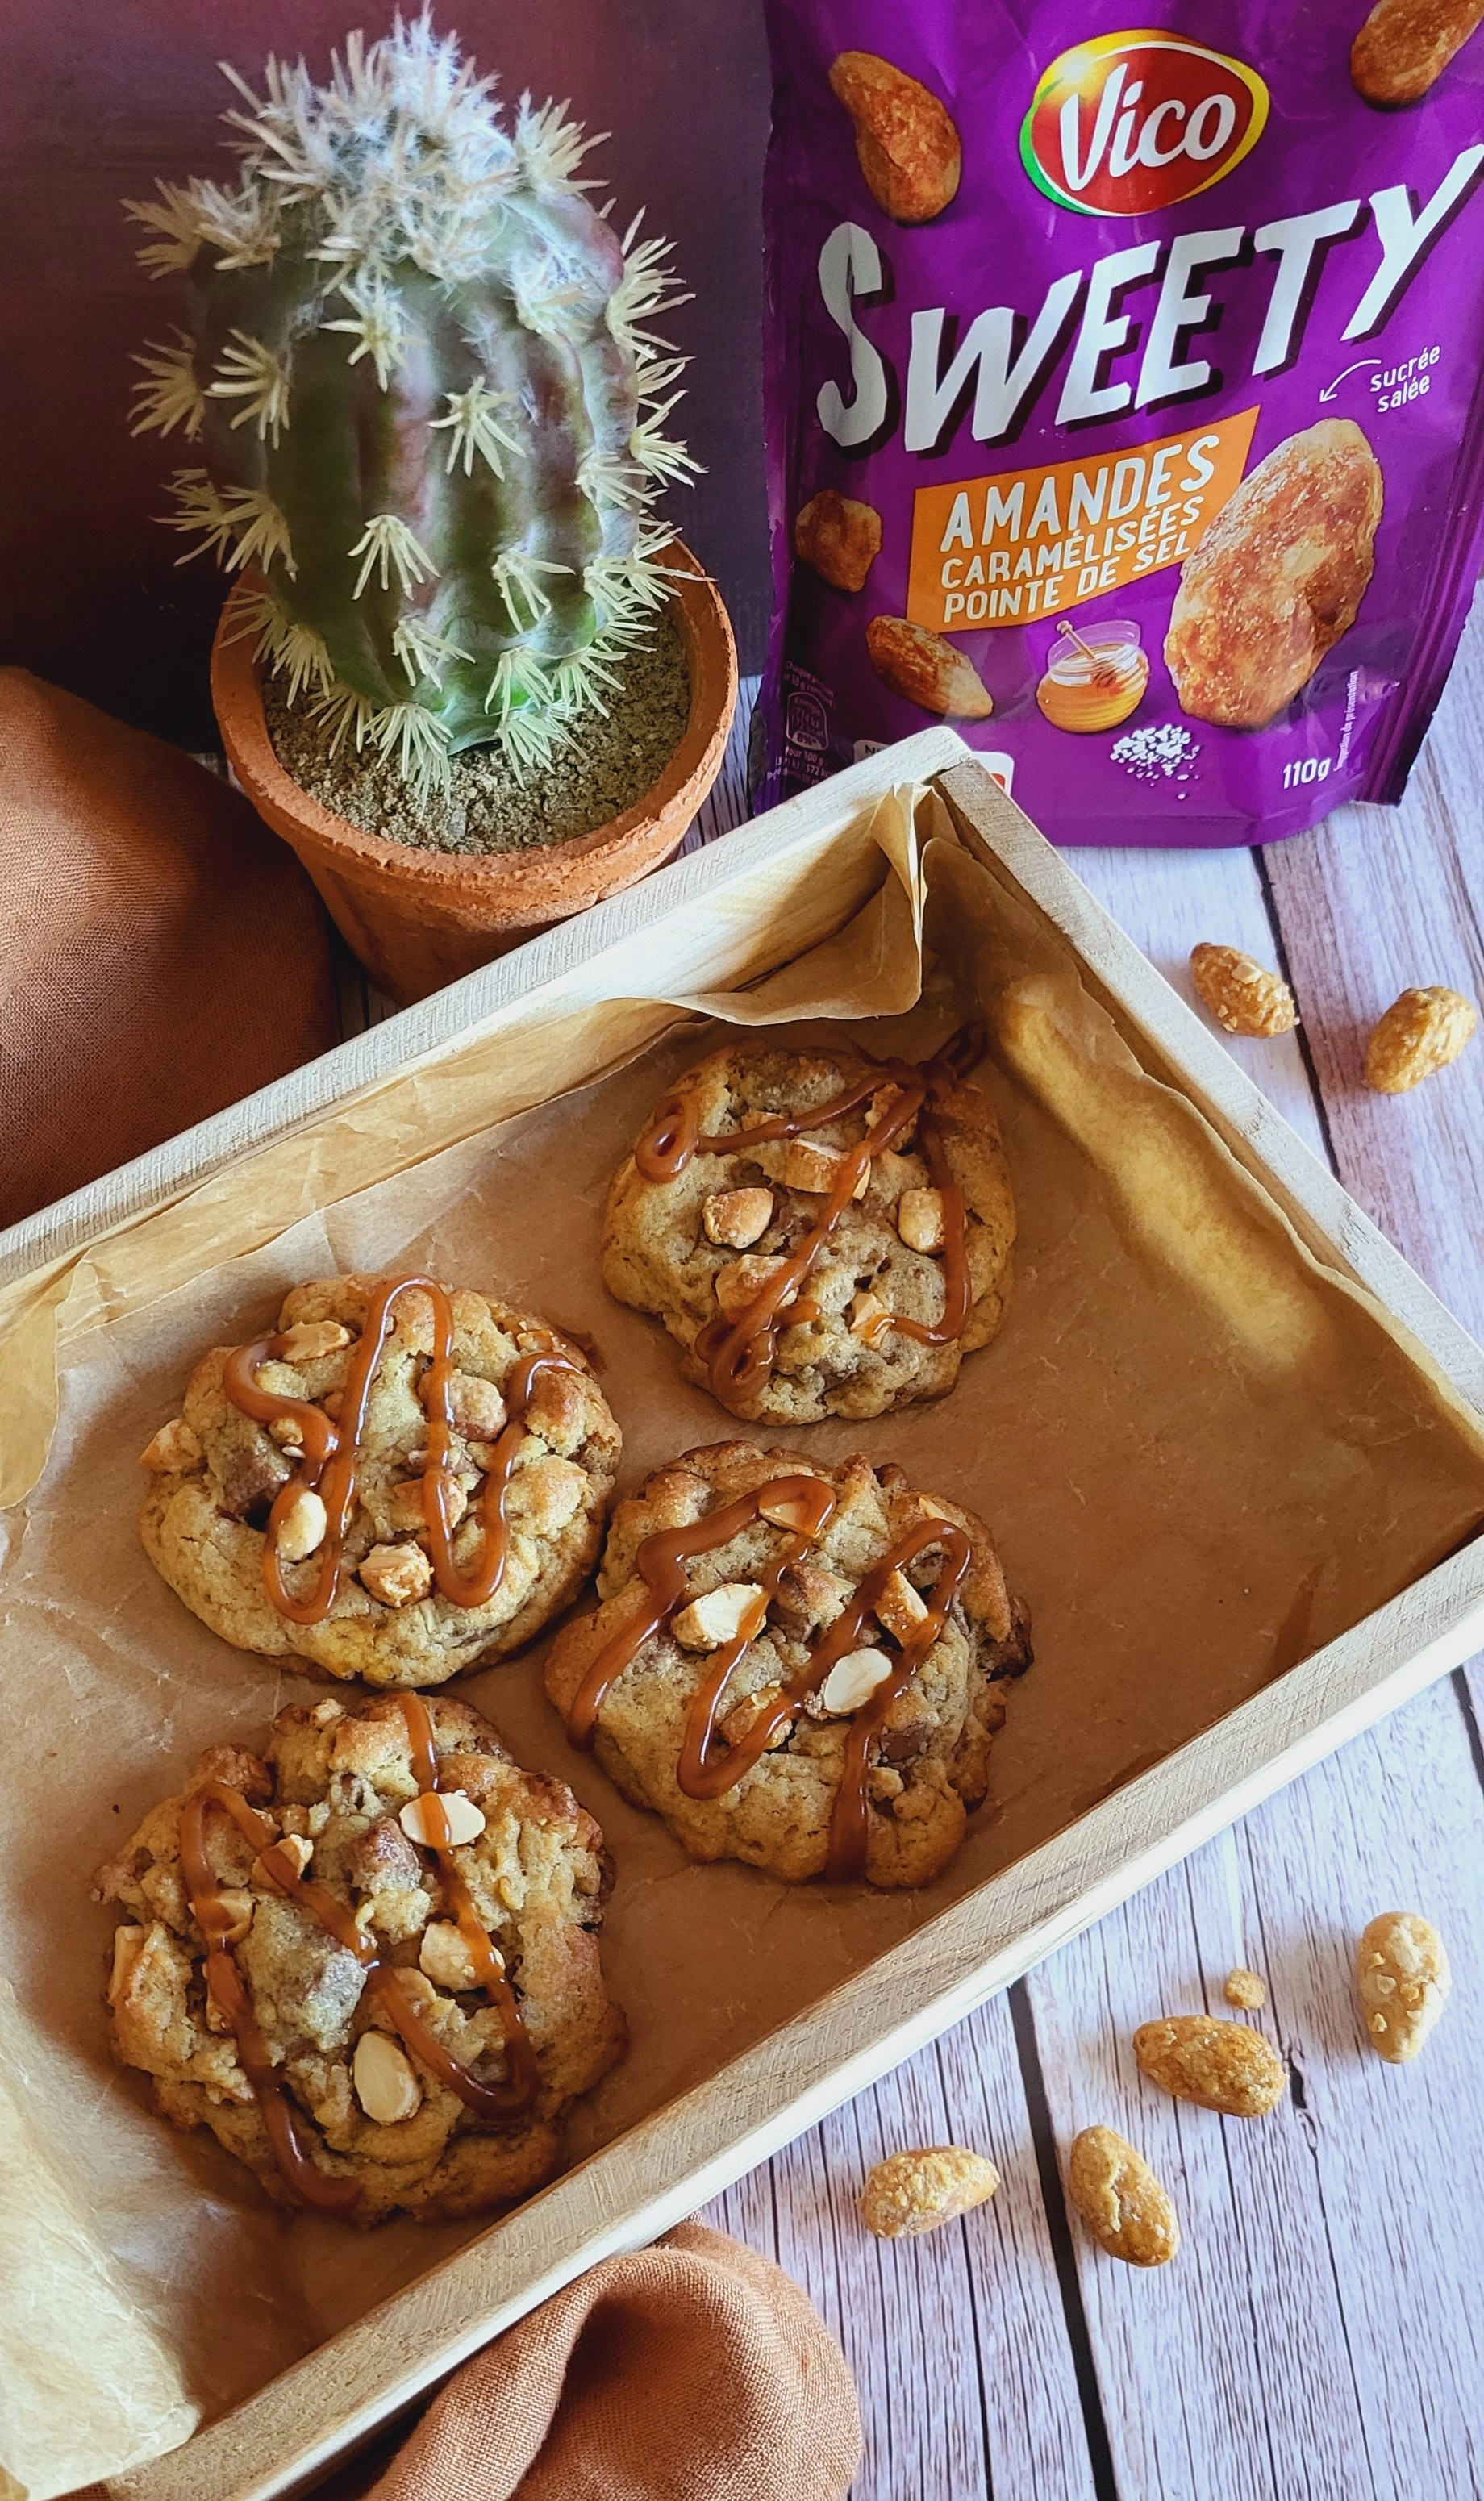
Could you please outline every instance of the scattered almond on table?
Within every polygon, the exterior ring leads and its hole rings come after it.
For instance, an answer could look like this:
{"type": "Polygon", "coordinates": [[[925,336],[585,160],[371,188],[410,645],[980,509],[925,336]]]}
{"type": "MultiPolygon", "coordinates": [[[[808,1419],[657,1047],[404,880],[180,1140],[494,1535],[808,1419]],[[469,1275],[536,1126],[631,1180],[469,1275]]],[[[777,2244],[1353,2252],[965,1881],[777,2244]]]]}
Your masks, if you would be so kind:
{"type": "Polygon", "coordinates": [[[1403,2064],[1417,2055],[1441,2013],[1451,1985],[1451,1974],[1443,1939],[1431,1921],[1416,1914],[1389,1912],[1372,1918],[1362,1934],[1357,1952],[1357,1991],[1367,2037],[1378,2054],[1389,2063],[1403,2064]]]}
{"type": "Polygon", "coordinates": [[[1406,988],[1379,1019],[1368,1040],[1366,1058],[1366,1078],[1370,1089],[1392,1094],[1409,1090],[1459,1056],[1476,1030],[1477,1013],[1471,1002],[1447,985],[1406,988]]]}
{"type": "Polygon", "coordinates": [[[1146,2268],[1164,2264],[1176,2253],[1180,2240],[1179,2220],[1168,2193],[1139,2153],[1116,2131],[1101,2125],[1082,2130],[1071,2145],[1066,2184],[1072,2203],[1106,2253],[1130,2263],[1146,2268]]]}
{"type": "MultiPolygon", "coordinates": [[[[1223,2115],[1249,2118],[1270,2113],[1287,2090],[1287,2072],[1273,2046],[1250,2024],[1203,2015],[1154,2018],[1134,2031],[1133,2050],[1141,2072],[1170,2095],[1223,2115]]],[[[1417,2055],[1442,2011],[1452,1983],[1446,1951],[1438,1930],[1421,1915],[1389,1911],[1368,1922],[1357,1949],[1356,1986],[1368,2040],[1381,2057],[1397,2065],[1417,2055]]],[[[1080,2131],[1069,2150],[1066,2185],[1070,2202],[1107,2254],[1146,2269],[1169,2262],[1180,2246],[1180,2224],[1172,2199],[1148,2163],[1118,2131],[1096,2124],[1080,2131]]],[[[994,2163],[965,2148],[907,2149],[881,2161],[869,2172],[859,2202],[862,2220],[878,2237],[894,2238],[925,2233],[987,2201],[1001,2184],[994,2163]]],[[[1228,1972],[1223,1992],[1228,2003],[1251,2014],[1265,2006],[1267,1988],[1260,1975],[1239,1965],[1228,1972]]]]}
{"type": "Polygon", "coordinates": [[[1190,962],[1193,981],[1199,996],[1220,1024],[1231,1033],[1267,1039],[1293,1030],[1298,1020],[1293,991],[1277,973],[1263,968],[1253,956],[1235,948],[1202,943],[1192,950],[1190,962]]]}
{"type": "Polygon", "coordinates": [[[1287,2088],[1287,2073],[1279,2056],[1263,2035],[1250,2026],[1227,2018],[1194,2016],[1159,2018],[1142,2024],[1133,2035],[1134,2055],[1143,2074],[1172,2096],[1228,2116],[1250,2118],[1270,2113],[1287,2088]]]}
{"type": "Polygon", "coordinates": [[[999,2173],[989,2159],[960,2146],[900,2151],[875,2165],[866,2178],[860,2203],[862,2219],[873,2234],[889,2238],[921,2234],[968,2212],[994,2195],[1000,2184],[999,2173]]]}

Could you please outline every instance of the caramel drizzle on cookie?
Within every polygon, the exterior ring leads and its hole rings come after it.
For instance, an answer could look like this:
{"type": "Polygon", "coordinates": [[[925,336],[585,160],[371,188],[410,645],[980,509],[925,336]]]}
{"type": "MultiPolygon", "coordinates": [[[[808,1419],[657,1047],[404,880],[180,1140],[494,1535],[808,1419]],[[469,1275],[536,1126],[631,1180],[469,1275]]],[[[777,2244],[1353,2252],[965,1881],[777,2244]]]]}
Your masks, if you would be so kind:
{"type": "Polygon", "coordinates": [[[787,1529],[784,1546],[759,1583],[759,1592],[732,1639],[714,1653],[688,1709],[676,1777],[683,1793],[701,1802],[718,1799],[740,1782],[826,1680],[834,1664],[859,1646],[893,1575],[936,1546],[944,1557],[931,1589],[925,1594],[926,1615],[901,1644],[889,1674],[852,1716],[831,1819],[826,1877],[832,1882],[854,1879],[864,1873],[869,1828],[867,1783],[874,1745],[888,1713],[939,1637],[972,1562],[972,1541],[959,1524],[933,1516],[910,1527],[861,1579],[852,1598],[768,1709],[729,1747],[719,1742],[715,1723],[731,1674],[759,1631],[785,1574],[821,1536],[836,1510],[837,1497],[826,1479],[799,1473],[777,1478],[692,1522],[651,1534],[638,1546],[634,1567],[648,1599],[599,1651],[570,1706],[566,1725],[572,1744],[590,1747],[605,1697],[647,1642],[662,1629],[691,1595],[687,1566],[695,1557],[724,1546],[761,1517],[787,1529]]]}
{"type": "Polygon", "coordinates": [[[897,1089],[881,1117],[855,1148],[847,1150],[821,1217],[736,1320],[721,1316],[703,1324],[692,1345],[718,1402],[734,1410],[755,1398],[772,1374],[780,1327],[793,1325],[801,1311],[789,1312],[833,1235],[870,1164],[919,1122],[919,1144],[943,1208],[943,1310],[934,1323],[894,1315],[888,1326],[923,1344],[943,1345],[961,1337],[974,1304],[966,1254],[966,1210],[932,1112],[942,1108],[984,1053],[983,1032],[964,1025],[926,1063],[872,1059],[863,1078],[826,1104],[806,1113],[774,1117],[724,1136],[699,1134],[699,1107],[693,1094],[671,1093],[660,1102],[634,1149],[634,1166],[644,1180],[661,1184],[677,1179],[696,1153],[728,1153],[819,1130],[858,1109],[885,1086],[897,1089]]]}
{"type": "Polygon", "coordinates": [[[302,1443],[304,1458],[272,1503],[262,1555],[262,1575],[272,1604],[287,1618],[305,1627],[324,1620],[333,1609],[343,1578],[345,1542],[354,1517],[370,1392],[400,1297],[415,1290],[428,1296],[433,1319],[433,1355],[420,1386],[427,1423],[427,1459],[421,1482],[427,1542],[436,1588],[452,1605],[473,1610],[488,1604],[502,1584],[510,1547],[505,1502],[509,1482],[526,1434],[523,1419],[539,1382],[553,1373],[586,1368],[555,1339],[517,1361],[503,1389],[507,1413],[477,1507],[484,1542],[473,1570],[463,1572],[453,1557],[454,1423],[451,1408],[454,1324],[451,1298],[435,1280],[420,1275],[384,1279],[374,1288],[342,1390],[339,1417],[332,1419],[315,1403],[264,1389],[256,1377],[263,1362],[284,1359],[285,1335],[273,1335],[233,1351],[222,1371],[225,1395],[242,1413],[262,1425],[291,1420],[302,1443]],[[282,1522],[299,1490],[318,1490],[324,1504],[327,1523],[314,1585],[297,1597],[287,1587],[278,1543],[282,1522]]]}
{"type": "MultiPolygon", "coordinates": [[[[414,2004],[400,1969],[384,1961],[370,1934],[325,1885],[300,1872],[264,1818],[228,1783],[209,1779],[188,1794],[181,1813],[181,1853],[190,1910],[207,1947],[207,1990],[234,2034],[241,2063],[261,2112],[276,2164],[290,2192],[305,2204],[343,2214],[354,2209],[361,2193],[354,2178],[325,2174],[304,2149],[294,2106],[271,2055],[229,1941],[236,1919],[205,1851],[207,1817],[213,1808],[225,1812],[255,1851],[264,1873],[280,1892],[309,1913],[366,1971],[366,1996],[374,1991],[406,2047],[482,2120],[503,2126],[527,2112],[540,2090],[540,2074],[520,2007],[455,1858],[445,1809],[442,1813],[446,1838],[431,1843],[443,1884],[480,1983],[502,2021],[506,2068],[503,2083],[487,2084],[443,2045],[414,2004]]],[[[427,1809],[435,1802],[441,1783],[432,1717],[419,1694],[401,1694],[396,1699],[405,1718],[415,1773],[427,1809]]]]}

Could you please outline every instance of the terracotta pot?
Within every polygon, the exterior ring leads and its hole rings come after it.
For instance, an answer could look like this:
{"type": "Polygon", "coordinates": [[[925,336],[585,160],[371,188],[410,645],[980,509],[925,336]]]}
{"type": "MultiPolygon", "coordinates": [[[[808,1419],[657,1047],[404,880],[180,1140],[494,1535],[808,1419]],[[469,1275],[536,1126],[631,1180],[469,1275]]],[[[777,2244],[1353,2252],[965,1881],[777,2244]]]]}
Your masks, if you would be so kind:
{"type": "Polygon", "coordinates": [[[717,590],[689,550],[676,541],[664,560],[684,570],[667,611],[685,646],[691,680],[690,713],[685,732],[657,782],[634,806],[603,827],[557,845],[480,858],[422,850],[367,833],[309,796],[281,765],[269,738],[251,636],[231,639],[243,585],[226,603],[212,650],[212,692],[225,751],[238,781],[263,819],[291,845],[311,876],[333,919],[379,987],[403,1006],[422,997],[556,922],[631,884],[666,860],[677,849],[720,772],[737,697],[737,661],[729,621],[717,590]]]}

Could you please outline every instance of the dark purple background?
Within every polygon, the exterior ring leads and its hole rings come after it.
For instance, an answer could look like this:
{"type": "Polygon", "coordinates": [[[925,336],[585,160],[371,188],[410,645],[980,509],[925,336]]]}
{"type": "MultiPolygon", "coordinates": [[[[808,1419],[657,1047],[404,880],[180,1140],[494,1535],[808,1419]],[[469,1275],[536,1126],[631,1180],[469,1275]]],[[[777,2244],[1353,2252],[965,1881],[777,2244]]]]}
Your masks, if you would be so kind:
{"type": "MultiPolygon", "coordinates": [[[[231,175],[219,115],[232,97],[216,64],[226,57],[254,83],[268,50],[305,55],[317,76],[350,28],[374,36],[389,23],[392,0],[0,0],[1,226],[0,334],[0,658],[17,661],[127,717],[196,745],[212,737],[204,665],[221,583],[205,558],[177,571],[181,541],[150,520],[165,507],[164,481],[179,459],[155,435],[131,443],[125,425],[134,350],[182,317],[178,281],[148,281],[133,258],[143,235],[123,219],[120,199],[149,193],[155,178],[231,175]]],[[[697,296],[666,325],[692,364],[678,425],[709,474],[669,507],[688,540],[720,578],[748,667],[760,666],[769,600],[760,441],[759,200],[769,91],[760,14],[752,0],[473,0],[434,10],[506,93],[569,98],[576,117],[614,135],[587,166],[617,195],[616,223],[646,207],[646,226],[675,239],[677,266],[697,296]]]]}

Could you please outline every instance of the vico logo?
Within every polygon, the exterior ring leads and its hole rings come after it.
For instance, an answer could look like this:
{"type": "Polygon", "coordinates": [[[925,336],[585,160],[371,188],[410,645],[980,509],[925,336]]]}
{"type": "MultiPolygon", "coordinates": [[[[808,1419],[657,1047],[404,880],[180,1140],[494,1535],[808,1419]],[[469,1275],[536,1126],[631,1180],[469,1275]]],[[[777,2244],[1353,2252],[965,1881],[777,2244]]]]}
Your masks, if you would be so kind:
{"type": "Polygon", "coordinates": [[[1166,209],[1216,183],[1248,154],[1265,128],[1269,95],[1262,77],[1244,64],[1168,31],[1139,29],[1090,40],[1061,54],[1041,76],[1021,130],[1021,155],[1035,185],[1061,206],[1090,215],[1130,217],[1166,209]]]}

